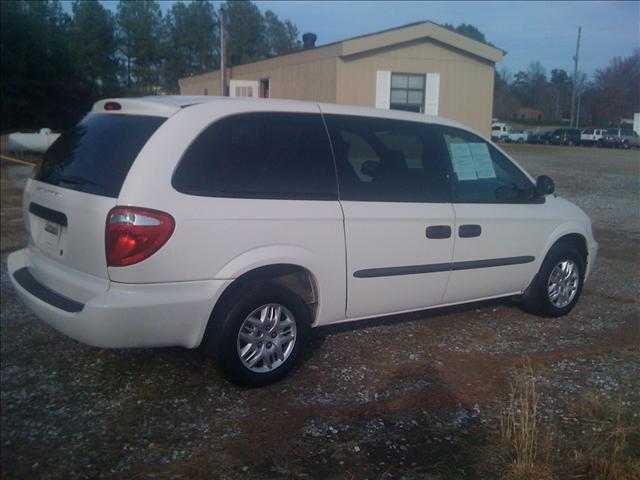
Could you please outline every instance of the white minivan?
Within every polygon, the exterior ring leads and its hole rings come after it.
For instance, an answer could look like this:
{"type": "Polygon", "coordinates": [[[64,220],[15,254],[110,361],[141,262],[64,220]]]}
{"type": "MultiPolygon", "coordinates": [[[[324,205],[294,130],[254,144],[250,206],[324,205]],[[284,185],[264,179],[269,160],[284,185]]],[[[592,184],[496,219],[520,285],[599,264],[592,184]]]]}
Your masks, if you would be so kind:
{"type": "Polygon", "coordinates": [[[541,175],[536,182],[501,150],[469,128],[451,120],[405,112],[303,102],[202,97],[148,97],[99,101],[79,124],[62,135],[45,154],[41,167],[26,184],[23,202],[28,246],[8,256],[11,281],[22,299],[39,318],[71,338],[99,347],[203,346],[230,380],[243,385],[266,385],[283,377],[301,357],[312,327],[493,298],[517,296],[528,310],[547,316],[563,316],[575,306],[598,252],[589,219],[577,206],[555,195],[552,180],[541,175]]]}

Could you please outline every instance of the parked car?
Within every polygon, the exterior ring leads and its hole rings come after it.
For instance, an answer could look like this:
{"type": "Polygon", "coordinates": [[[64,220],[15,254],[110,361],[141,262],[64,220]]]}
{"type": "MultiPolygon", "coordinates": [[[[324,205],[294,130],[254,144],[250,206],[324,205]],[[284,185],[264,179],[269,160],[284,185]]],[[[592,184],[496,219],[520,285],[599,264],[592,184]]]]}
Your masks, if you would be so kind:
{"type": "Polygon", "coordinates": [[[553,131],[550,137],[550,143],[556,145],[566,145],[571,146],[580,144],[581,131],[577,129],[567,128],[558,128],[553,131]]]}
{"type": "Polygon", "coordinates": [[[594,145],[602,146],[603,137],[606,133],[606,129],[586,129],[581,132],[580,139],[580,143],[585,146],[594,145]]]}
{"type": "Polygon", "coordinates": [[[549,144],[550,142],[551,136],[554,130],[541,130],[541,131],[530,134],[527,139],[527,143],[534,144],[549,144]]]}
{"type": "Polygon", "coordinates": [[[507,139],[509,134],[511,130],[510,126],[504,123],[493,123],[491,131],[491,139],[496,142],[503,141],[507,139]]]}
{"type": "Polygon", "coordinates": [[[22,300],[40,319],[72,338],[97,347],[203,347],[230,380],[243,385],[263,386],[282,378],[301,359],[312,327],[499,297],[516,297],[527,310],[553,318],[569,313],[575,305],[598,253],[589,218],[577,206],[555,195],[550,177],[533,179],[504,152],[456,121],[406,112],[291,101],[162,96],[98,101],[78,126],[63,134],[45,154],[41,167],[25,186],[23,203],[28,246],[7,257],[11,281],[22,300]]]}
{"type": "Polygon", "coordinates": [[[602,142],[604,146],[612,148],[623,148],[628,149],[633,147],[640,148],[640,138],[634,130],[629,128],[611,128],[607,130],[602,142]]]}
{"type": "Polygon", "coordinates": [[[525,143],[529,137],[532,133],[530,130],[514,129],[508,135],[505,140],[508,143],[525,143]]]}

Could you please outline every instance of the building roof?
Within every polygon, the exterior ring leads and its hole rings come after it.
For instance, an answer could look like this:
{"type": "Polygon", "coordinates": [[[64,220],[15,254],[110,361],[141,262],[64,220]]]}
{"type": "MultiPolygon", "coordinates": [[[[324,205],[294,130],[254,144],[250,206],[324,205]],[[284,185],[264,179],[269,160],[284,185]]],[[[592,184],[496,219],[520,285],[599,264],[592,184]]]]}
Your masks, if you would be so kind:
{"type": "MultiPolygon", "coordinates": [[[[484,61],[495,63],[502,62],[504,52],[500,49],[475,40],[448,29],[430,21],[421,21],[381,31],[363,35],[307,49],[303,49],[269,58],[239,65],[235,67],[255,65],[283,57],[290,57],[288,62],[295,63],[297,55],[301,61],[311,54],[315,57],[329,57],[336,56],[346,59],[355,55],[419,40],[429,40],[443,44],[484,61]]],[[[208,72],[198,75],[193,75],[179,80],[194,78],[212,73],[208,72]]]]}
{"type": "Polygon", "coordinates": [[[342,44],[342,57],[354,54],[420,39],[431,39],[449,45],[465,52],[495,63],[500,62],[503,56],[503,50],[460,34],[430,21],[421,21],[385,30],[351,38],[338,42],[342,44]]]}

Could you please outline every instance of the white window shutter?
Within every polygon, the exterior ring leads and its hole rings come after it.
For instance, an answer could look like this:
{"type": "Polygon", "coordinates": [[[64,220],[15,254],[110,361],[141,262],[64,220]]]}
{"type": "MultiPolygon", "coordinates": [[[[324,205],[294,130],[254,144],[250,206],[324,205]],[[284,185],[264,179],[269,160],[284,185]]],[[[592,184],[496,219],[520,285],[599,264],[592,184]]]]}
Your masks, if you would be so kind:
{"type": "Polygon", "coordinates": [[[375,107],[378,108],[389,109],[390,107],[391,71],[377,71],[376,82],[376,90],[375,107]]]}
{"type": "Polygon", "coordinates": [[[425,114],[432,115],[438,115],[439,107],[439,94],[440,74],[434,73],[427,73],[426,76],[425,109],[424,110],[425,114]]]}

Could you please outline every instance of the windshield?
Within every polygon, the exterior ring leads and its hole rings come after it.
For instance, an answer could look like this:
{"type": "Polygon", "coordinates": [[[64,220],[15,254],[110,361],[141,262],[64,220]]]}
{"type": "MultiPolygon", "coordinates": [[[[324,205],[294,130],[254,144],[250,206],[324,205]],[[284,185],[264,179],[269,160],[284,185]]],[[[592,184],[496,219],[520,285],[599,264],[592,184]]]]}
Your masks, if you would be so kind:
{"type": "Polygon", "coordinates": [[[117,198],[125,178],[133,162],[144,145],[166,118],[162,117],[135,115],[89,114],[83,120],[70,130],[62,134],[46,152],[40,169],[35,176],[37,180],[62,187],[94,194],[117,198]]]}

